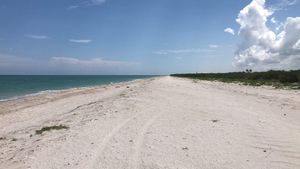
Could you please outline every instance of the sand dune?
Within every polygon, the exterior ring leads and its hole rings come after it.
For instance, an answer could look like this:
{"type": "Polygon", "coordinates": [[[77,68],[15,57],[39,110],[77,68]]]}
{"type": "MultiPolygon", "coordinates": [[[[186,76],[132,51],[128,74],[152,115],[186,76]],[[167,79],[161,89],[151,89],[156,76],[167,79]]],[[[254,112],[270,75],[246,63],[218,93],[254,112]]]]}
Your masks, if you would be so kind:
{"type": "Polygon", "coordinates": [[[59,169],[64,168],[77,169],[114,169],[118,168],[139,169],[174,169],[197,169],[201,168],[210,169],[300,169],[300,91],[275,90],[268,87],[261,87],[257,88],[235,84],[227,84],[219,82],[198,81],[169,77],[155,78],[107,86],[84,89],[75,89],[57,93],[45,94],[8,102],[0,103],[0,168],[7,169],[23,168],[42,169],[59,169]],[[53,125],[66,125],[69,129],[47,131],[42,134],[36,134],[35,131],[43,127],[53,125]]]}

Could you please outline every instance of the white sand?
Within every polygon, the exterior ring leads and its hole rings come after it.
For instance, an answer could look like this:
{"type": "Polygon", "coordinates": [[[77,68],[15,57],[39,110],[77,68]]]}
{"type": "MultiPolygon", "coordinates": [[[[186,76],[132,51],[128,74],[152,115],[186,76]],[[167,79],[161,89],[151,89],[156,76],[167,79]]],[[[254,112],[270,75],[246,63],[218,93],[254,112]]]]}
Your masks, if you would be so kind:
{"type": "Polygon", "coordinates": [[[197,83],[192,80],[169,77],[159,77],[161,78],[150,79],[104,87],[70,90],[62,92],[41,95],[8,102],[0,103],[0,161],[0,169],[28,168],[41,169],[60,169],[64,168],[77,169],[117,169],[122,168],[135,169],[139,168],[190,169],[300,169],[300,91],[275,90],[268,87],[261,87],[257,88],[217,82],[198,81],[197,83]],[[45,126],[60,125],[71,127],[66,130],[54,130],[36,136],[35,131],[45,126]]]}

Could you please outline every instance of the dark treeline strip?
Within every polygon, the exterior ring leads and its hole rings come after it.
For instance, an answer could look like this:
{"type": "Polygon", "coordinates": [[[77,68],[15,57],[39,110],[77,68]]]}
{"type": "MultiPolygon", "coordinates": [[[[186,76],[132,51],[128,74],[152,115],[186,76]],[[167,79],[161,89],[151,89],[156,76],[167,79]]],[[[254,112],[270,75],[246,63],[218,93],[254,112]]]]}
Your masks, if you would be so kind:
{"type": "Polygon", "coordinates": [[[225,82],[241,82],[245,84],[252,85],[272,85],[276,87],[291,86],[289,87],[296,88],[300,88],[300,70],[282,71],[284,70],[272,70],[265,72],[252,72],[252,70],[246,70],[246,72],[240,72],[218,73],[210,73],[178,74],[173,74],[170,76],[180,77],[184,77],[197,79],[206,80],[217,80],[225,82]]]}

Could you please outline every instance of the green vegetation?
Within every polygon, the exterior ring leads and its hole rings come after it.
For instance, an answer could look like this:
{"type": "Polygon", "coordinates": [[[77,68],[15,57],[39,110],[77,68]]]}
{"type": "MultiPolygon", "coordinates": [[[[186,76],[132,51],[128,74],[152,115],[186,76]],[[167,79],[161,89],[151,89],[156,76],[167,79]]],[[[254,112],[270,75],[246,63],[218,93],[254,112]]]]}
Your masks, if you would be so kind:
{"type": "Polygon", "coordinates": [[[57,125],[53,126],[48,126],[41,128],[43,129],[37,130],[36,129],[36,134],[41,134],[46,131],[54,130],[69,129],[69,127],[63,125],[55,126],[57,125]]]}
{"type": "Polygon", "coordinates": [[[244,72],[240,72],[218,73],[206,73],[184,74],[173,74],[170,76],[189,78],[203,80],[216,80],[224,82],[235,83],[241,83],[247,85],[259,86],[264,85],[270,85],[279,88],[300,89],[300,70],[282,71],[284,70],[272,70],[265,72],[254,72],[253,73],[251,69],[248,70],[248,69],[244,72]]]}

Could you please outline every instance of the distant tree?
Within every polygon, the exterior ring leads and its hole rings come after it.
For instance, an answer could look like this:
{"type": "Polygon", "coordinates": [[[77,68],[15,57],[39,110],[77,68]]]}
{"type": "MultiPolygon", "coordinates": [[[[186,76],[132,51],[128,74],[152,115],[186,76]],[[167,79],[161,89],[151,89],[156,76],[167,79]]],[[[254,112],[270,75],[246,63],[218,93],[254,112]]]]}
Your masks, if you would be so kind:
{"type": "Polygon", "coordinates": [[[252,71],[252,69],[246,69],[246,73],[251,73],[252,71]]]}

